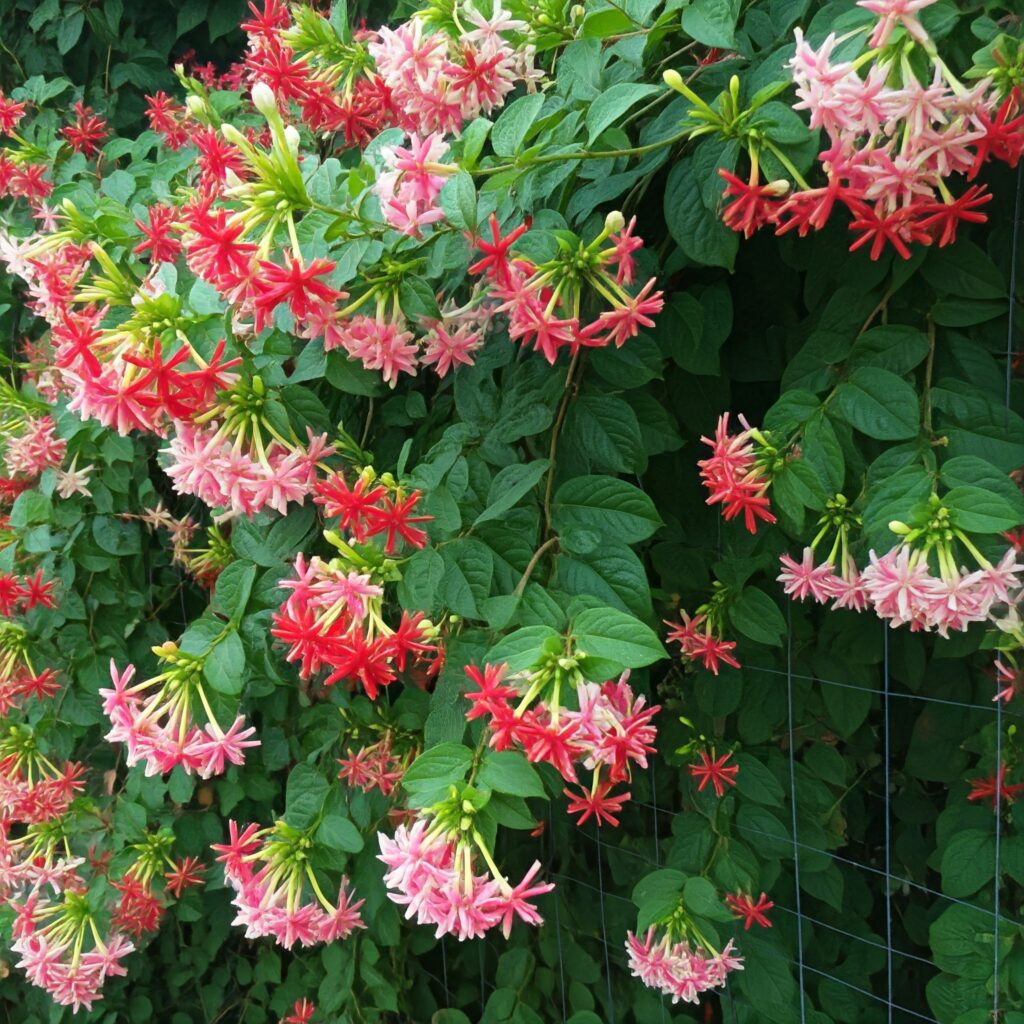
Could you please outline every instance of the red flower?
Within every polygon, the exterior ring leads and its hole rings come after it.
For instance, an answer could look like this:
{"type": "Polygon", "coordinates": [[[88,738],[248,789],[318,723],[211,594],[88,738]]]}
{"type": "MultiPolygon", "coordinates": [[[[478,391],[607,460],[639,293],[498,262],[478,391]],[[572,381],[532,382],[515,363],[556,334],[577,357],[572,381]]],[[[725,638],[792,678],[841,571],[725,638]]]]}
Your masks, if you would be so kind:
{"type": "Polygon", "coordinates": [[[484,253],[484,257],[467,268],[469,274],[487,273],[488,278],[502,284],[508,283],[510,275],[509,254],[511,247],[529,228],[528,221],[515,228],[505,237],[501,238],[499,222],[496,215],[492,213],[488,222],[492,237],[489,242],[480,237],[470,239],[480,251],[484,253]]]}
{"type": "Polygon", "coordinates": [[[281,1020],[281,1024],[309,1024],[316,1009],[316,1005],[304,998],[296,1001],[290,1014],[281,1020]]]}
{"type": "Polygon", "coordinates": [[[200,885],[203,881],[202,874],[204,867],[197,857],[185,857],[181,862],[176,864],[172,870],[165,873],[166,885],[167,890],[179,899],[184,889],[200,885]]]}
{"type": "Polygon", "coordinates": [[[399,489],[394,498],[388,496],[384,498],[382,506],[369,509],[366,514],[368,522],[368,536],[375,536],[382,533],[386,534],[385,549],[386,554],[393,554],[399,537],[413,547],[422,548],[426,543],[428,534],[410,524],[430,521],[434,518],[428,515],[418,516],[410,515],[422,496],[419,490],[412,491],[407,497],[403,497],[399,489]]]}
{"type": "Polygon", "coordinates": [[[24,115],[26,104],[4,97],[0,91],[0,134],[8,135],[12,133],[24,115]]]}
{"type": "Polygon", "coordinates": [[[571,799],[566,811],[571,815],[579,814],[576,824],[581,827],[590,817],[594,818],[596,824],[600,826],[605,822],[615,827],[619,825],[618,815],[622,806],[631,796],[627,790],[614,795],[610,794],[612,783],[606,782],[600,784],[592,791],[582,787],[577,794],[567,788],[562,791],[571,799]]]}
{"type": "Polygon", "coordinates": [[[732,751],[716,759],[713,747],[710,755],[703,750],[698,753],[702,763],[691,764],[689,768],[691,776],[700,780],[697,787],[699,792],[703,791],[710,782],[718,798],[724,794],[727,786],[736,786],[735,776],[739,773],[739,765],[727,765],[726,762],[732,757],[732,751]]]}
{"type": "Polygon", "coordinates": [[[768,900],[766,893],[762,892],[756,904],[748,894],[739,893],[726,895],[725,901],[734,915],[745,919],[744,930],[749,930],[753,923],[763,928],[772,928],[772,923],[766,916],[767,912],[774,907],[774,903],[768,900]]]}
{"type": "Polygon", "coordinates": [[[345,477],[340,473],[336,472],[316,483],[314,502],[323,506],[325,517],[339,516],[341,529],[350,530],[357,541],[362,542],[368,537],[368,512],[387,495],[387,489],[382,485],[373,486],[366,477],[360,476],[353,487],[349,487],[345,477]]]}
{"type": "Polygon", "coordinates": [[[468,678],[478,689],[465,691],[464,697],[471,702],[472,706],[466,715],[467,721],[487,715],[492,716],[509,707],[509,700],[517,696],[517,692],[513,687],[502,685],[509,666],[503,663],[496,665],[487,663],[482,670],[472,665],[466,666],[465,673],[468,678]]]}
{"type": "Polygon", "coordinates": [[[33,576],[24,578],[20,591],[20,595],[24,602],[27,611],[38,606],[44,608],[51,609],[55,607],[55,602],[52,595],[55,584],[53,580],[43,581],[42,574],[42,569],[38,569],[33,576]]]}
{"type": "Polygon", "coordinates": [[[331,273],[335,267],[334,262],[319,258],[313,260],[306,266],[286,254],[284,268],[270,261],[260,261],[260,274],[255,281],[255,331],[260,331],[269,324],[276,308],[286,302],[295,320],[302,320],[312,312],[320,302],[333,304],[342,294],[319,279],[331,273]]]}
{"type": "Polygon", "coordinates": [[[978,212],[978,208],[991,201],[992,196],[983,185],[972,185],[961,196],[949,202],[927,204],[923,211],[925,215],[918,222],[918,227],[938,236],[938,243],[941,248],[954,242],[958,225],[961,221],[975,223],[983,223],[988,219],[985,214],[978,212]]]}
{"type": "Polygon", "coordinates": [[[976,112],[986,135],[975,144],[976,153],[974,161],[967,175],[969,180],[975,178],[983,164],[993,157],[1015,167],[1024,151],[1024,115],[1011,118],[1021,107],[1021,92],[1019,87],[1015,87],[1003,101],[994,119],[990,119],[980,106],[976,112]]]}
{"type": "Polygon", "coordinates": [[[718,173],[727,183],[723,194],[724,198],[736,197],[722,212],[723,222],[732,229],[743,232],[744,236],[749,238],[763,225],[774,222],[780,207],[779,196],[779,187],[776,183],[759,184],[755,176],[754,180],[748,182],[720,167],[718,173]]]}
{"type": "Polygon", "coordinates": [[[923,204],[919,207],[900,207],[885,213],[880,203],[873,205],[858,199],[851,199],[847,202],[853,214],[849,230],[862,233],[849,247],[851,252],[871,243],[869,254],[872,260],[879,259],[887,243],[905,260],[911,257],[907,242],[931,243],[931,236],[921,228],[914,218],[929,208],[923,204]]]}
{"type": "Polygon", "coordinates": [[[81,101],[77,101],[73,107],[76,119],[74,123],[62,129],[62,133],[74,150],[90,158],[99,152],[99,145],[108,134],[106,130],[107,123],[104,118],[93,113],[92,108],[84,106],[81,101]]]}
{"type": "Polygon", "coordinates": [[[161,204],[154,204],[148,208],[149,224],[137,219],[135,223],[146,239],[132,250],[135,254],[142,255],[149,251],[151,263],[173,262],[181,251],[181,243],[178,237],[172,237],[173,224],[176,214],[174,208],[161,204]]]}
{"type": "Polygon", "coordinates": [[[389,637],[384,636],[370,642],[359,629],[353,629],[350,633],[334,640],[330,647],[328,663],[335,668],[324,681],[324,686],[331,686],[340,680],[359,681],[370,700],[376,699],[380,689],[389,685],[396,677],[390,664],[389,637]]]}
{"type": "Polygon", "coordinates": [[[998,770],[998,781],[995,773],[988,777],[981,777],[970,780],[972,788],[967,797],[969,801],[991,800],[993,808],[997,810],[1000,800],[1005,799],[1007,803],[1013,803],[1017,794],[1024,791],[1024,783],[1006,784],[1005,779],[1009,766],[1003,763],[998,770]]]}

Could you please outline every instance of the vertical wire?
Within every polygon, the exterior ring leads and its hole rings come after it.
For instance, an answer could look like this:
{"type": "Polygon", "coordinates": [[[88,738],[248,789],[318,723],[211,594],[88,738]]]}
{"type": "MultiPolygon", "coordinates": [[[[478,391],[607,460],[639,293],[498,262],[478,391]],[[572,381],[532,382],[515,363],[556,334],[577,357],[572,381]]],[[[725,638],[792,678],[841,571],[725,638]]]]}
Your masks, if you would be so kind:
{"type": "MultiPolygon", "coordinates": [[[[560,897],[557,887],[553,893],[555,923],[558,952],[558,959],[562,1018],[563,1024],[567,1019],[567,1002],[564,965],[564,958],[560,920],[560,913],[559,909],[560,897]]],[[[549,800],[548,815],[548,827],[544,834],[553,831],[553,813],[549,800]]],[[[555,845],[552,841],[552,850],[555,845]]]]}
{"type": "MultiPolygon", "coordinates": [[[[996,680],[995,722],[996,726],[995,821],[994,933],[993,970],[993,1019],[998,1019],[999,1012],[1000,920],[1001,851],[1002,751],[1002,701],[999,697],[999,676],[997,671],[996,680]]],[[[1022,193],[1024,193],[1024,162],[1018,165],[1011,239],[1011,247],[1005,379],[1005,403],[1008,411],[1011,407],[1014,346],[1014,327],[1016,296],[1019,232],[1021,219],[1022,193]]]]}
{"type": "Polygon", "coordinates": [[[450,1005],[450,992],[448,982],[448,971],[446,949],[446,942],[444,937],[441,938],[442,970],[445,1004],[446,1007],[450,1005]]]}
{"type": "Polygon", "coordinates": [[[795,890],[800,1018],[801,1024],[806,1024],[806,999],[804,979],[803,924],[801,897],[795,767],[795,747],[792,646],[792,603],[787,600],[787,633],[786,658],[789,758],[791,817],[791,824],[793,839],[793,855],[795,890]]]}
{"type": "Polygon", "coordinates": [[[885,846],[884,859],[885,881],[886,937],[887,1004],[887,1019],[891,1023],[893,1019],[893,981],[892,892],[891,850],[890,758],[890,714],[889,701],[890,679],[889,646],[889,629],[887,624],[883,621],[883,689],[882,702],[883,706],[884,782],[884,836],[885,846]]]}
{"type": "Polygon", "coordinates": [[[600,836],[600,825],[594,829],[597,849],[598,882],[601,924],[608,998],[608,1024],[615,1024],[615,1014],[609,953],[608,935],[605,912],[605,894],[603,882],[603,849],[600,836]]]}
{"type": "Polygon", "coordinates": [[[485,1012],[486,1006],[485,960],[485,952],[486,940],[481,939],[478,946],[478,952],[480,976],[480,997],[481,1013],[485,1012]]]}
{"type": "MultiPolygon", "coordinates": [[[[660,840],[659,831],[657,790],[655,764],[652,758],[650,768],[651,796],[651,807],[653,820],[654,842],[654,861],[656,868],[660,868],[660,840]]],[[[665,1021],[666,1010],[665,1005],[665,993],[660,993],[660,1001],[661,1021],[665,1021]]]]}

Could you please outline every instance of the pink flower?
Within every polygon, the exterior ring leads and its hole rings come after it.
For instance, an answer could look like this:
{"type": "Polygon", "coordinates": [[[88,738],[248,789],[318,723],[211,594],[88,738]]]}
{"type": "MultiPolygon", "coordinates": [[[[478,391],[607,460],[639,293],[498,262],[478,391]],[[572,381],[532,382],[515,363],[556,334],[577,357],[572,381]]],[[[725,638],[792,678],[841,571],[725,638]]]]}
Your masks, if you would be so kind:
{"type": "Polygon", "coordinates": [[[928,37],[917,17],[917,12],[933,4],[937,0],[857,0],[857,5],[875,13],[880,19],[869,40],[869,46],[874,48],[885,46],[896,27],[901,25],[917,42],[928,42],[928,37]]]}
{"type": "Polygon", "coordinates": [[[832,562],[826,562],[819,566],[815,565],[813,548],[805,546],[801,562],[797,562],[786,553],[779,557],[783,570],[776,579],[784,585],[784,592],[795,599],[803,601],[809,596],[818,603],[823,603],[834,596],[834,577],[832,562]]]}

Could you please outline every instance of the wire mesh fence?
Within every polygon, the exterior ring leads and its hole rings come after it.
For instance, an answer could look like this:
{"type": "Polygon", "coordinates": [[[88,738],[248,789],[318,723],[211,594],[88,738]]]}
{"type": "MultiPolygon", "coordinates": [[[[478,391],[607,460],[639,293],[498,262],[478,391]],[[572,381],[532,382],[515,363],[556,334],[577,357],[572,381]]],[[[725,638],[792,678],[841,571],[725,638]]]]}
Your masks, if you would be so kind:
{"type": "MultiPolygon", "coordinates": [[[[908,687],[893,670],[895,634],[882,622],[872,624],[874,682],[807,669],[798,654],[791,602],[780,591],[779,600],[789,609],[781,664],[743,665],[744,685],[784,700],[784,727],[773,739],[784,755],[785,801],[768,829],[740,815],[729,826],[742,841],[773,853],[783,867],[770,889],[773,928],[784,938],[771,943],[754,940],[761,961],[774,961],[794,978],[783,1020],[806,1024],[828,1019],[945,1024],[954,1017],[933,1011],[926,991],[943,970],[919,935],[948,908],[957,907],[969,931],[991,938],[991,967],[984,970],[987,1003],[960,1007],[964,1020],[1010,1021],[1002,995],[1009,935],[1024,927],[1024,922],[1005,898],[1007,836],[1002,811],[1006,794],[1000,767],[1024,712],[989,697],[985,682],[966,685],[970,700],[908,687]],[[894,804],[895,778],[903,769],[908,733],[931,708],[960,719],[963,735],[993,730],[996,767],[992,804],[991,886],[970,896],[942,890],[940,863],[913,865],[913,849],[898,849],[894,826],[908,811],[894,804]],[[877,759],[875,769],[858,777],[835,802],[839,808],[856,788],[877,783],[877,790],[860,792],[865,818],[864,841],[821,843],[822,829],[800,800],[808,772],[799,755],[814,693],[835,700],[870,700],[868,715],[877,759]],[[863,914],[846,920],[818,883],[830,867],[841,868],[861,896],[878,901],[867,929],[863,914]]],[[[686,789],[672,783],[685,769],[653,764],[645,777],[636,779],[622,829],[605,830],[591,823],[566,831],[560,809],[552,808],[541,825],[546,875],[557,888],[540,902],[546,921],[540,950],[550,980],[548,1001],[538,1019],[586,1024],[686,1020],[742,1022],[781,1019],[763,1014],[749,994],[728,983],[719,1000],[697,1009],[654,995],[638,1002],[627,990],[641,984],[631,977],[624,936],[636,923],[636,904],[628,895],[629,883],[675,863],[672,837],[687,833],[686,789]],[[555,838],[560,826],[568,842],[555,838]]],[[[494,1000],[503,988],[501,965],[507,946],[484,940],[466,944],[476,952],[442,941],[436,982],[444,1005],[478,1010],[483,1021],[505,1020],[494,1000]],[[460,957],[459,985],[466,988],[466,963],[476,959],[478,977],[473,995],[453,990],[451,960],[460,957]]],[[[1024,163],[1017,175],[1011,250],[1011,281],[1017,282],[1024,163]]],[[[1016,324],[1012,287],[1006,331],[1006,407],[1010,407],[1016,324]]]]}

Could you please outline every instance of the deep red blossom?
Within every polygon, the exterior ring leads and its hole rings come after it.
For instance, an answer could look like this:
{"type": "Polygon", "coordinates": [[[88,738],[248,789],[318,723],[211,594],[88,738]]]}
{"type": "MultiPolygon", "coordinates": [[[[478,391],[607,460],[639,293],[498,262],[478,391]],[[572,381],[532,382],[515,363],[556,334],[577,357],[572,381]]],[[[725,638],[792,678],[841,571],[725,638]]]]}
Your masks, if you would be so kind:
{"type": "Polygon", "coordinates": [[[177,862],[172,870],[165,873],[166,889],[179,899],[186,888],[194,887],[202,884],[204,867],[198,858],[189,856],[177,862]]]}
{"type": "Polygon", "coordinates": [[[270,323],[277,307],[285,303],[296,320],[302,321],[321,303],[332,304],[343,295],[320,279],[330,274],[335,268],[334,262],[324,259],[314,259],[306,265],[286,253],[284,268],[270,261],[259,261],[259,274],[255,281],[255,330],[260,331],[270,323]]]}
{"type": "Polygon", "coordinates": [[[985,223],[988,217],[979,211],[980,207],[985,205],[991,201],[992,196],[984,185],[972,185],[960,196],[947,202],[927,204],[917,225],[923,230],[928,231],[936,238],[940,247],[950,244],[955,240],[957,229],[961,222],[976,223],[985,223]]]}
{"type": "Polygon", "coordinates": [[[155,264],[174,261],[181,251],[181,243],[177,230],[173,227],[177,213],[172,207],[162,204],[154,204],[148,208],[148,223],[138,219],[134,222],[146,238],[132,250],[137,255],[149,254],[149,259],[155,264]]]}
{"type": "Polygon", "coordinates": [[[743,893],[729,894],[725,895],[725,902],[734,915],[745,919],[744,930],[749,930],[754,923],[763,928],[772,928],[772,923],[767,916],[767,912],[774,907],[774,903],[767,898],[767,894],[762,892],[755,903],[750,895],[743,893]]]}
{"type": "Polygon", "coordinates": [[[719,168],[718,174],[726,181],[726,187],[723,193],[724,198],[732,198],[732,202],[725,207],[722,213],[723,222],[732,229],[743,232],[744,236],[750,238],[761,226],[774,222],[781,205],[780,200],[779,186],[774,183],[760,184],[756,176],[750,181],[745,181],[723,168],[719,168]]]}
{"type": "Polygon", "coordinates": [[[502,284],[509,282],[510,268],[509,254],[512,246],[529,228],[529,221],[523,222],[502,238],[499,221],[493,212],[487,221],[492,235],[490,242],[481,236],[470,236],[470,240],[485,256],[468,267],[468,273],[474,275],[486,272],[488,278],[502,284]]]}
{"type": "Polygon", "coordinates": [[[508,665],[503,664],[485,664],[482,670],[474,665],[465,666],[465,675],[476,688],[467,690],[464,695],[472,706],[466,714],[467,720],[488,716],[493,716],[508,708],[509,701],[516,697],[517,692],[513,687],[504,685],[503,681],[508,671],[508,665]]]}
{"type": "Polygon", "coordinates": [[[692,777],[699,780],[697,788],[701,793],[710,782],[717,798],[721,797],[728,787],[734,787],[736,783],[735,778],[739,771],[739,765],[728,765],[727,763],[732,756],[732,751],[716,758],[713,748],[710,754],[702,749],[699,753],[700,762],[689,765],[689,770],[692,777]]]}
{"type": "Polygon", "coordinates": [[[987,777],[981,777],[970,780],[971,789],[967,796],[968,801],[990,801],[994,809],[998,808],[999,804],[1004,798],[1008,804],[1015,802],[1017,794],[1024,791],[1024,783],[1006,783],[1005,779],[1009,769],[1008,764],[1001,764],[998,773],[998,782],[996,772],[987,777]]]}
{"type": "Polygon", "coordinates": [[[575,822],[578,826],[582,825],[593,816],[596,825],[600,826],[605,823],[615,827],[619,825],[618,815],[624,803],[630,799],[629,791],[611,792],[613,786],[612,782],[599,783],[593,790],[582,786],[577,792],[567,788],[562,791],[570,800],[566,811],[571,815],[580,815],[575,822]]]}
{"type": "Polygon", "coordinates": [[[107,136],[107,122],[102,116],[95,114],[92,108],[83,105],[82,101],[77,101],[74,105],[75,120],[73,124],[63,127],[62,133],[74,150],[83,153],[88,159],[99,153],[99,145],[107,136]]]}
{"type": "Polygon", "coordinates": [[[411,514],[422,497],[422,493],[417,489],[407,495],[397,492],[394,497],[387,495],[379,506],[375,506],[367,511],[367,535],[372,537],[381,534],[385,534],[385,553],[394,554],[399,538],[413,547],[422,548],[427,542],[427,533],[411,524],[431,521],[433,517],[428,515],[415,516],[411,514]]]}

